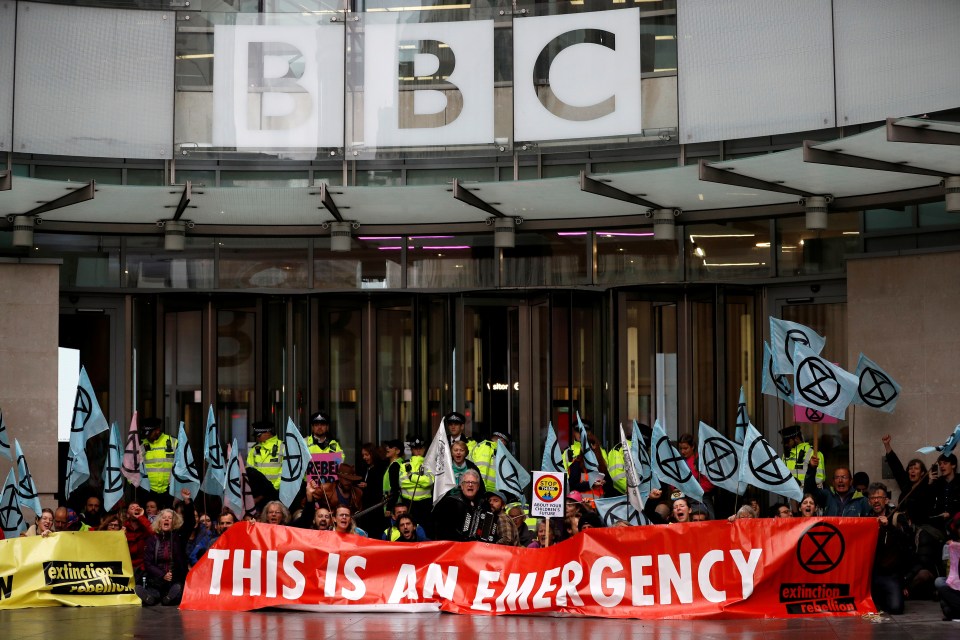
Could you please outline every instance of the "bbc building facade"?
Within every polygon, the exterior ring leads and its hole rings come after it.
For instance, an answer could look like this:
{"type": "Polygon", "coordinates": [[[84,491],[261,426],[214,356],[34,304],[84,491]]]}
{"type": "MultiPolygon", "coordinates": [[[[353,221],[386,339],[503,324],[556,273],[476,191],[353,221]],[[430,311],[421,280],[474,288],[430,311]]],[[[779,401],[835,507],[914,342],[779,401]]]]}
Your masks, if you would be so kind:
{"type": "Polygon", "coordinates": [[[882,478],[880,435],[890,432],[900,453],[942,441],[960,419],[960,381],[955,374],[960,344],[952,319],[960,315],[960,129],[960,4],[949,0],[725,0],[415,3],[381,0],[288,2],[284,0],[80,0],[58,3],[0,0],[0,408],[9,431],[35,459],[60,461],[34,470],[43,495],[52,497],[63,483],[64,445],[58,445],[58,347],[78,350],[107,417],[126,428],[132,414],[161,417],[172,435],[182,420],[196,447],[212,404],[224,441],[248,442],[253,420],[305,423],[319,407],[330,412],[349,461],[364,442],[433,433],[443,413],[465,412],[473,435],[508,432],[521,463],[537,469],[548,423],[567,441],[578,412],[611,447],[622,423],[663,421],[669,434],[694,433],[700,420],[731,436],[741,387],[752,422],[776,444],[778,429],[795,422],[793,407],[760,392],[769,316],[802,322],[826,336],[825,356],[852,371],[862,351],[902,385],[894,413],[851,408],[844,419],[815,428],[829,465],[846,464],[882,478]]]}

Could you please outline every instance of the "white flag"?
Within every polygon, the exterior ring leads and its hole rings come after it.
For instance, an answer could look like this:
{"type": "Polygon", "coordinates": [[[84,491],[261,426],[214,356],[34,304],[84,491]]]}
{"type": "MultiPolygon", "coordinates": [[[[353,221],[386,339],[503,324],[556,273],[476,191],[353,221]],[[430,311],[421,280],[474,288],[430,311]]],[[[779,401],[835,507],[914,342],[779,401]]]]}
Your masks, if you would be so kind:
{"type": "MultiPolygon", "coordinates": [[[[742,445],[729,440],[701,420],[699,424],[699,447],[698,456],[700,473],[715,485],[742,496],[746,485],[740,481],[740,466],[743,449],[742,445]]],[[[744,436],[749,427],[749,421],[744,429],[744,436]]]]}
{"type": "Polygon", "coordinates": [[[816,354],[821,352],[825,343],[825,339],[807,326],[794,322],[777,319],[771,316],[770,321],[771,347],[773,358],[773,374],[793,374],[795,369],[794,348],[797,344],[806,346],[816,354]]]}
{"type": "Polygon", "coordinates": [[[794,404],[810,408],[839,419],[843,419],[847,408],[856,396],[859,382],[856,376],[835,365],[800,343],[796,343],[793,358],[796,367],[794,373],[794,404]]]}
{"type": "MultiPolygon", "coordinates": [[[[640,489],[641,481],[630,445],[625,435],[623,428],[621,423],[620,427],[621,443],[621,452],[623,455],[627,489],[626,494],[630,503],[637,512],[642,512],[645,500],[641,493],[640,489]]],[[[635,427],[634,438],[639,435],[635,427]]]]}
{"type": "Polygon", "coordinates": [[[433,502],[434,506],[448,492],[456,486],[454,471],[449,439],[445,425],[446,420],[442,419],[433,440],[426,453],[422,467],[434,476],[433,493],[433,502]]]}

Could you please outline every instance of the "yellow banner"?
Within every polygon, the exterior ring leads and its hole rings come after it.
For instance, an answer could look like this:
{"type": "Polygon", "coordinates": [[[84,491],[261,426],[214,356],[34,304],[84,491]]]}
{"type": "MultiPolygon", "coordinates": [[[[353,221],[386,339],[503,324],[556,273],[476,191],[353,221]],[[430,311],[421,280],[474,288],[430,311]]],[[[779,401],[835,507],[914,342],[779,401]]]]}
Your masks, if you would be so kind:
{"type": "Polygon", "coordinates": [[[123,532],[60,532],[45,538],[39,536],[0,540],[0,609],[54,606],[82,606],[141,605],[140,601],[134,590],[133,570],[127,543],[123,532]]]}

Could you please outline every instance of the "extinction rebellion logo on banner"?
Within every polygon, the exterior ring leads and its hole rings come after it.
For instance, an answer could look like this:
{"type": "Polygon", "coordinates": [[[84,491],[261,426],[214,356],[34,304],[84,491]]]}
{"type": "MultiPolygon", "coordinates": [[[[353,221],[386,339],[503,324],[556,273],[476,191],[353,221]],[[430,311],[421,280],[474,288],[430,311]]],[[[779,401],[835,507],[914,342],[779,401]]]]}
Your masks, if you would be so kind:
{"type": "MultiPolygon", "coordinates": [[[[786,613],[805,616],[820,613],[855,612],[856,608],[855,600],[851,595],[851,585],[839,583],[787,583],[781,584],[779,600],[786,605],[786,613]]],[[[843,560],[846,548],[844,537],[838,528],[829,523],[819,522],[805,530],[798,540],[796,548],[796,558],[801,568],[807,572],[815,575],[827,573],[838,567],[843,560]]]]}
{"type": "Polygon", "coordinates": [[[122,563],[113,561],[91,562],[52,561],[43,563],[44,582],[53,594],[98,595],[132,593],[133,589],[129,582],[129,578],[123,575],[122,563]]]}

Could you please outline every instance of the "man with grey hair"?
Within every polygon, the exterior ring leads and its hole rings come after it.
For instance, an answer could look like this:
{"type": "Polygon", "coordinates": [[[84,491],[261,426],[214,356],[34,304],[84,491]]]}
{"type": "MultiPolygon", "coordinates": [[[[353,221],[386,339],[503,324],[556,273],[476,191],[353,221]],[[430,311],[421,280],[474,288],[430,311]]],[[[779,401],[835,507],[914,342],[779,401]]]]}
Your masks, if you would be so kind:
{"type": "Polygon", "coordinates": [[[473,541],[491,533],[488,529],[496,524],[496,517],[486,508],[483,498],[483,485],[479,472],[469,468],[461,477],[458,490],[451,490],[442,498],[433,511],[436,540],[473,541]]]}

